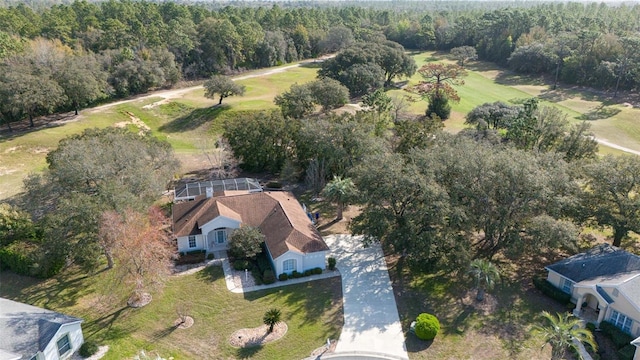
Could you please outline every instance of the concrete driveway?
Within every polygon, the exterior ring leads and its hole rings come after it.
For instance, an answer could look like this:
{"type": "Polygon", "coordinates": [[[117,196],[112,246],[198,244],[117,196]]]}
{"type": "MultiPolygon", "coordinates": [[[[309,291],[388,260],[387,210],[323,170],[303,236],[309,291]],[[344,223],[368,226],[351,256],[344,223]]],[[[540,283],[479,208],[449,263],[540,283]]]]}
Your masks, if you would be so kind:
{"type": "Polygon", "coordinates": [[[367,248],[362,247],[361,238],[348,235],[332,235],[324,238],[331,251],[331,255],[337,259],[337,266],[342,276],[342,282],[344,302],[344,326],[335,350],[336,354],[343,353],[371,353],[388,354],[395,358],[408,359],[403,333],[399,319],[397,308],[383,253],[379,245],[373,245],[367,248]]]}

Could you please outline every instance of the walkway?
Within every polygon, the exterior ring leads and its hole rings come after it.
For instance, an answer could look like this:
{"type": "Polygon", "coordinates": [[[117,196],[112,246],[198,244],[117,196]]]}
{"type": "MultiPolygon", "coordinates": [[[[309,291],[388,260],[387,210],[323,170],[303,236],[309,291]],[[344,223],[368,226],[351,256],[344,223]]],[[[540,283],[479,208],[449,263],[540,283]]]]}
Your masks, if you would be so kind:
{"type": "Polygon", "coordinates": [[[332,235],[324,238],[331,251],[333,257],[337,258],[337,266],[342,276],[342,283],[344,302],[344,314],[345,322],[336,348],[335,355],[343,354],[357,354],[361,352],[388,354],[393,358],[408,359],[404,339],[404,334],[400,323],[396,304],[383,253],[379,245],[373,245],[367,248],[362,247],[361,238],[348,235],[332,235]]]}
{"type": "MultiPolygon", "coordinates": [[[[317,280],[340,276],[339,271],[330,271],[326,270],[321,274],[294,279],[289,279],[285,281],[276,281],[275,283],[266,285],[255,285],[251,282],[251,286],[242,286],[247,283],[242,278],[242,273],[239,271],[240,275],[236,274],[237,272],[233,270],[227,258],[226,251],[217,251],[214,253],[217,263],[221,262],[223,270],[225,276],[225,280],[228,290],[234,293],[244,293],[268,289],[290,285],[304,283],[317,280]],[[234,281],[234,277],[240,277],[239,281],[234,281]]],[[[248,277],[252,277],[250,273],[248,277]]]]}

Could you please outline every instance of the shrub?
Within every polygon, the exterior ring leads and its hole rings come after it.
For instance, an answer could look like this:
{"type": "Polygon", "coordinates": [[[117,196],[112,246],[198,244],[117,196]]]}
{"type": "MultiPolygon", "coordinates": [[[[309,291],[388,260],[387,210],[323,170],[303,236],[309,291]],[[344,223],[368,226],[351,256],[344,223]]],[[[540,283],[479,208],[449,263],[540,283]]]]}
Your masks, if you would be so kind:
{"type": "Polygon", "coordinates": [[[266,185],[267,188],[277,189],[281,189],[282,188],[282,184],[280,182],[274,181],[269,181],[266,185]]]}
{"type": "Polygon", "coordinates": [[[257,227],[243,226],[231,233],[228,244],[229,248],[228,252],[235,258],[242,258],[255,259],[263,251],[262,246],[264,242],[264,236],[257,227]]]}
{"type": "Polygon", "coordinates": [[[636,349],[634,345],[628,344],[627,345],[621,348],[618,352],[618,358],[621,360],[633,360],[636,349]]]}
{"type": "Polygon", "coordinates": [[[268,269],[264,271],[263,276],[263,280],[264,284],[271,284],[275,282],[276,280],[275,276],[272,270],[270,269],[268,269]]]}
{"type": "Polygon", "coordinates": [[[263,272],[267,270],[268,269],[273,270],[272,267],[270,260],[267,258],[266,254],[262,253],[257,257],[257,264],[261,272],[263,272]]]}
{"type": "Polygon", "coordinates": [[[278,278],[280,281],[284,281],[288,280],[289,277],[287,273],[281,273],[278,277],[278,278]]]}
{"type": "Polygon", "coordinates": [[[234,269],[238,271],[241,271],[249,268],[249,262],[246,260],[235,260],[233,264],[234,269]]]}
{"type": "Polygon", "coordinates": [[[37,246],[31,243],[24,241],[17,241],[0,249],[0,269],[10,269],[17,274],[26,275],[32,275],[32,271],[35,264],[34,258],[37,248],[37,246]]]}
{"type": "Polygon", "coordinates": [[[624,332],[619,328],[607,321],[602,321],[599,326],[603,334],[610,338],[615,345],[616,349],[620,349],[630,344],[633,339],[630,335],[624,332]]]}
{"type": "Polygon", "coordinates": [[[335,270],[336,266],[336,259],[332,257],[329,257],[328,260],[328,266],[329,270],[335,270]]]}
{"type": "Polygon", "coordinates": [[[587,323],[585,327],[587,328],[585,329],[587,329],[593,333],[595,332],[596,326],[594,323],[590,322],[588,323],[587,323]]]}
{"type": "Polygon", "coordinates": [[[191,251],[184,253],[180,253],[185,255],[182,255],[175,261],[176,265],[196,264],[205,261],[205,255],[206,251],[202,250],[193,250],[195,251],[191,251]]]}
{"type": "Polygon", "coordinates": [[[312,270],[310,269],[306,269],[308,270],[305,270],[303,274],[305,277],[308,276],[312,275],[312,270]]]}
{"type": "Polygon", "coordinates": [[[214,255],[213,253],[209,253],[208,255],[207,253],[207,258],[208,260],[212,260],[214,259],[214,255]]]}
{"type": "Polygon", "coordinates": [[[435,338],[440,329],[440,324],[437,318],[433,315],[426,313],[422,313],[417,317],[416,322],[415,329],[415,333],[418,338],[422,340],[431,340],[435,338]]]}
{"type": "Polygon", "coordinates": [[[250,270],[253,277],[256,285],[262,285],[263,283],[263,277],[262,279],[263,274],[259,269],[257,265],[253,265],[250,270]]]}
{"type": "Polygon", "coordinates": [[[323,270],[321,269],[323,268],[317,267],[313,269],[312,270],[313,274],[322,274],[323,270]]]}
{"type": "Polygon", "coordinates": [[[533,280],[534,286],[543,293],[548,296],[558,301],[563,304],[569,303],[571,299],[571,295],[564,292],[556,287],[545,279],[540,277],[534,277],[533,280]]]}
{"type": "Polygon", "coordinates": [[[295,278],[299,278],[303,277],[303,274],[300,273],[294,270],[291,275],[291,277],[295,278]]]}
{"type": "Polygon", "coordinates": [[[95,354],[98,350],[98,346],[95,342],[91,341],[85,341],[82,345],[79,350],[79,354],[83,357],[86,358],[91,356],[95,354]]]}
{"type": "Polygon", "coordinates": [[[206,252],[206,250],[194,250],[190,251],[188,251],[187,250],[186,255],[196,255],[205,254],[206,252]]]}

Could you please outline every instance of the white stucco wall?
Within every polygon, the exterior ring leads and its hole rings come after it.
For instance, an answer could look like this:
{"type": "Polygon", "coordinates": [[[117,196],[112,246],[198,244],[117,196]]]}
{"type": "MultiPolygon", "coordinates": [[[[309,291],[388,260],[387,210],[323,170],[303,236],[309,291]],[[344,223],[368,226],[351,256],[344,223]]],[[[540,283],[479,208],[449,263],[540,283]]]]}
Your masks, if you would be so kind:
{"type": "Polygon", "coordinates": [[[228,218],[221,216],[219,216],[200,227],[202,234],[207,234],[215,229],[220,228],[225,228],[236,229],[240,227],[240,222],[236,220],[228,218]]]}
{"type": "Polygon", "coordinates": [[[547,281],[548,281],[555,286],[559,288],[560,288],[560,282],[562,278],[560,275],[553,271],[548,271],[547,281]]]}
{"type": "Polygon", "coordinates": [[[640,336],[640,313],[636,307],[624,296],[622,292],[618,292],[617,296],[613,295],[613,287],[602,286],[608,294],[610,294],[614,302],[610,304],[605,315],[604,320],[609,322],[613,310],[617,311],[617,312],[626,316],[632,320],[631,333],[632,336],[636,337],[640,336]]]}
{"type": "MultiPolygon", "coordinates": [[[[561,290],[562,290],[562,283],[565,278],[561,275],[551,270],[548,270],[548,272],[547,281],[548,281],[556,287],[561,290]]],[[[579,294],[577,294],[577,290],[574,286],[572,289],[571,296],[571,302],[576,303],[577,300],[579,296],[579,294]]]]}
{"type": "Polygon", "coordinates": [[[189,236],[179,237],[177,238],[178,252],[186,252],[196,250],[201,250],[205,249],[205,244],[203,235],[195,235],[196,239],[196,247],[190,248],[189,245],[189,236]]]}
{"type": "Polygon", "coordinates": [[[635,352],[633,360],[640,360],[640,347],[637,345],[635,345],[635,352]]]}
{"type": "MultiPolygon", "coordinates": [[[[276,276],[284,272],[283,269],[283,265],[284,261],[292,259],[296,260],[295,270],[299,272],[303,272],[303,256],[295,252],[289,251],[274,260],[274,264],[276,272],[276,276]]],[[[286,272],[290,274],[292,272],[286,272]]]]}
{"type": "Polygon", "coordinates": [[[301,273],[307,270],[312,269],[318,267],[324,270],[326,267],[326,263],[325,259],[326,255],[326,252],[317,252],[304,255],[293,251],[289,251],[274,260],[276,272],[277,275],[283,273],[283,265],[284,261],[291,259],[296,259],[296,268],[295,270],[301,273]]]}
{"type": "Polygon", "coordinates": [[[326,254],[325,250],[320,252],[316,252],[312,253],[306,255],[304,259],[304,266],[303,271],[308,269],[312,269],[318,267],[324,270],[326,267],[326,254]]]}
{"type": "Polygon", "coordinates": [[[83,335],[80,322],[61,326],[59,330],[49,344],[48,344],[43,352],[43,359],[50,360],[67,359],[80,348],[84,341],[83,335]],[[68,333],[71,347],[71,351],[67,352],[64,357],[59,357],[57,345],[58,340],[66,334],[68,333]]]}

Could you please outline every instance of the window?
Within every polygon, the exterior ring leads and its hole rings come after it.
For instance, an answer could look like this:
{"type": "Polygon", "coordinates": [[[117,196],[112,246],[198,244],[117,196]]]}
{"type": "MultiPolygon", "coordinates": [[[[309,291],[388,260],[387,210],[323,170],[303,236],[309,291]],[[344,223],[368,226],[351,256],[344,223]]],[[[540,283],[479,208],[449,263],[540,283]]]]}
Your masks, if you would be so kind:
{"type": "Polygon", "coordinates": [[[285,260],[283,263],[283,272],[290,272],[296,270],[296,260],[294,259],[288,259],[290,260],[285,260]]]}
{"type": "Polygon", "coordinates": [[[196,236],[194,235],[190,235],[188,239],[189,243],[189,248],[195,248],[197,246],[196,241],[196,236]]]}
{"type": "Polygon", "coordinates": [[[219,244],[223,244],[226,240],[226,231],[223,229],[216,229],[216,242],[219,244]]]}
{"type": "Polygon", "coordinates": [[[614,310],[612,310],[610,318],[610,322],[621,329],[625,332],[631,334],[632,320],[626,316],[614,310]]]}
{"type": "Polygon", "coordinates": [[[561,287],[563,292],[570,294],[572,293],[572,289],[574,284],[574,282],[568,279],[564,278],[563,278],[561,282],[561,287]]]}
{"type": "Polygon", "coordinates": [[[68,334],[64,334],[61,338],[58,339],[57,344],[59,355],[62,356],[71,350],[71,346],[68,334]]]}

